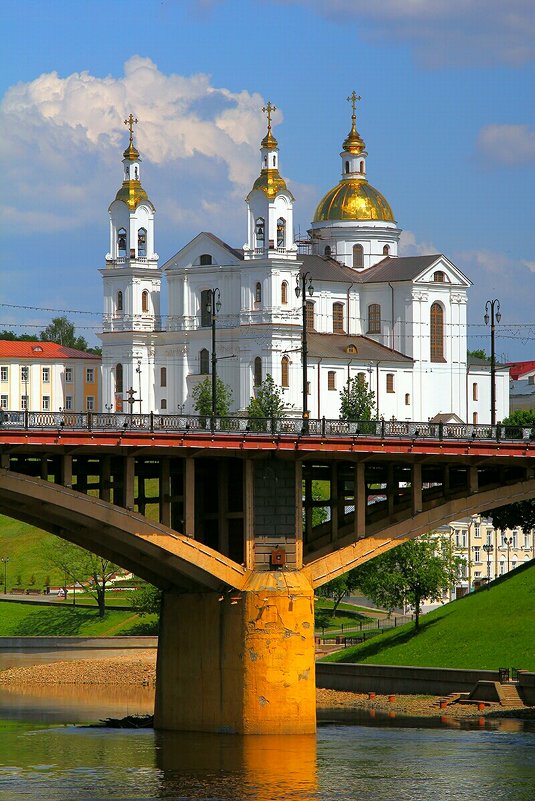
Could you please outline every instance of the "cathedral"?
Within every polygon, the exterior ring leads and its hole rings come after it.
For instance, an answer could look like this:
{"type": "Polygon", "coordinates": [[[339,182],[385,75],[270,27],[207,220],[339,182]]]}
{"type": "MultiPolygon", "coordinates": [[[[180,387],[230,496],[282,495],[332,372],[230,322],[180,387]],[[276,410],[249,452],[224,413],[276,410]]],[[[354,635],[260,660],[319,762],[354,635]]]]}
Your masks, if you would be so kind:
{"type": "MultiPolygon", "coordinates": [[[[123,182],[109,208],[110,226],[109,250],[103,270],[104,310],[102,338],[102,409],[164,414],[195,413],[192,391],[213,372],[232,390],[232,414],[242,414],[269,373],[280,388],[288,416],[335,419],[340,416],[340,391],[355,377],[374,391],[376,418],[416,421],[436,420],[488,424],[491,420],[491,377],[488,362],[467,358],[467,297],[470,281],[445,255],[398,256],[400,229],[387,199],[368,182],[366,145],[356,125],[356,96],[353,91],[351,128],[341,147],[341,180],[319,201],[306,240],[296,241],[293,222],[294,198],[280,171],[278,144],[272,130],[272,104],[266,105],[267,131],[260,145],[260,172],[246,199],[246,242],[241,248],[231,246],[211,232],[201,232],[160,266],[155,241],[155,208],[141,184],[141,160],[133,138],[134,117],[129,117],[130,142],[123,155],[123,182]],[[166,282],[167,309],[161,310],[162,280],[166,282]]],[[[496,421],[508,415],[508,371],[496,368],[496,421]]]]}

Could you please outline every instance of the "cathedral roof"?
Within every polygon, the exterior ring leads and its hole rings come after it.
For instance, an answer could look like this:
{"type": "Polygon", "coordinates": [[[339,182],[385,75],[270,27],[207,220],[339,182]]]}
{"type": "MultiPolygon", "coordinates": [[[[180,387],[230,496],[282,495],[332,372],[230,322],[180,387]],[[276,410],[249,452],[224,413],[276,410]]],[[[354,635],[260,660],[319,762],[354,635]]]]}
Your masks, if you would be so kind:
{"type": "Polygon", "coordinates": [[[359,273],[358,281],[364,283],[405,281],[415,279],[419,274],[432,265],[441,258],[441,254],[431,254],[430,255],[403,257],[386,257],[376,264],[359,273]]]}
{"type": "Polygon", "coordinates": [[[343,179],[325,195],[318,205],[312,222],[341,220],[345,221],[352,220],[361,221],[370,220],[394,222],[395,220],[391,207],[382,194],[364,179],[357,178],[349,180],[343,179]]]}
{"type": "Polygon", "coordinates": [[[355,360],[375,361],[388,361],[408,363],[412,364],[414,360],[397,351],[386,347],[364,336],[352,336],[343,334],[323,333],[317,333],[309,332],[307,338],[309,355],[315,357],[321,357],[340,358],[347,362],[348,356],[353,355],[355,360]]]}

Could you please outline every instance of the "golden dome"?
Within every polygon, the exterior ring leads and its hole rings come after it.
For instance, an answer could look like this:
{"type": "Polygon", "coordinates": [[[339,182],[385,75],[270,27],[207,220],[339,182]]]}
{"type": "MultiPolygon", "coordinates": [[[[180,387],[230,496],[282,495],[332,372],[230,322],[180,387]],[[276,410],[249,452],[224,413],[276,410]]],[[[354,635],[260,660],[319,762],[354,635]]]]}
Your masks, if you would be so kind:
{"type": "Polygon", "coordinates": [[[115,199],[123,202],[132,210],[136,208],[142,200],[148,200],[148,196],[145,190],[143,189],[139,180],[125,180],[116,195],[115,199]]]}
{"type": "Polygon", "coordinates": [[[278,147],[278,143],[273,135],[270,126],[265,136],[261,142],[261,148],[270,149],[275,149],[278,147]]]}
{"type": "Polygon", "coordinates": [[[381,193],[364,180],[360,179],[345,179],[327,193],[318,205],[314,217],[314,222],[341,220],[372,220],[394,222],[395,220],[391,207],[381,193]]]}
{"type": "Polygon", "coordinates": [[[293,196],[287,188],[285,180],[279,173],[278,169],[272,168],[267,169],[262,169],[260,176],[255,181],[251,191],[260,190],[264,192],[268,199],[272,199],[278,194],[283,191],[288,192],[293,201],[293,196]]]}
{"type": "Polygon", "coordinates": [[[128,159],[132,161],[139,160],[139,153],[131,140],[128,147],[124,152],[123,155],[125,159],[128,159]]]}

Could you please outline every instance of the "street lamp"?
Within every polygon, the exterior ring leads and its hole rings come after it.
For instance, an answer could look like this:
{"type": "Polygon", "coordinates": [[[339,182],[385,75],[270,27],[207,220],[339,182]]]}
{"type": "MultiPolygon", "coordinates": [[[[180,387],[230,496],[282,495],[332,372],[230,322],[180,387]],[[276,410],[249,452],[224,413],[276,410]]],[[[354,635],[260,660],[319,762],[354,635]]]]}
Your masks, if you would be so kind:
{"type": "Polygon", "coordinates": [[[485,310],[484,321],[486,325],[491,324],[491,425],[494,426],[496,422],[496,399],[495,358],[495,322],[499,323],[501,319],[500,307],[500,303],[498,299],[486,301],[485,310]],[[489,315],[490,308],[490,317],[489,315]]]}
{"type": "Polygon", "coordinates": [[[3,563],[4,569],[4,594],[7,594],[7,565],[9,561],[9,557],[3,557],[2,556],[1,561],[3,563]]]}
{"type": "Polygon", "coordinates": [[[309,429],[309,412],[307,402],[307,396],[308,382],[307,378],[308,364],[307,322],[307,290],[310,297],[314,292],[314,288],[312,284],[312,277],[308,271],[296,277],[295,293],[298,299],[302,294],[302,359],[303,381],[302,393],[303,397],[302,406],[302,418],[303,422],[302,429],[303,433],[308,433],[309,429]]]}
{"type": "Polygon", "coordinates": [[[221,297],[219,288],[208,289],[209,295],[206,310],[211,316],[212,349],[211,356],[211,367],[212,371],[211,380],[211,426],[214,427],[214,420],[217,408],[216,404],[217,390],[217,365],[216,342],[216,318],[221,308],[221,297]]]}
{"type": "Polygon", "coordinates": [[[510,554],[511,546],[513,542],[513,537],[503,537],[503,543],[507,548],[507,574],[510,570],[510,554]]]}
{"type": "Polygon", "coordinates": [[[488,543],[483,545],[483,549],[487,555],[487,587],[490,582],[490,575],[491,555],[493,554],[494,548],[493,544],[488,543]]]}

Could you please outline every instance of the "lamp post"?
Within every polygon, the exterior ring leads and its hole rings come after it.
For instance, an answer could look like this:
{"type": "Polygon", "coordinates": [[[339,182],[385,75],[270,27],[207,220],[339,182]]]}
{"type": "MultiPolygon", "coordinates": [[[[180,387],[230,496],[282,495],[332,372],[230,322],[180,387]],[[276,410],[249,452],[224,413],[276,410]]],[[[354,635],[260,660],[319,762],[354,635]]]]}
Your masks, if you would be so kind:
{"type": "Polygon", "coordinates": [[[484,321],[486,325],[491,324],[491,425],[494,426],[496,422],[496,404],[495,351],[495,322],[499,323],[501,319],[500,307],[500,303],[498,299],[486,301],[485,310],[484,321]]]}
{"type": "Polygon", "coordinates": [[[490,582],[490,575],[491,555],[493,554],[494,548],[493,544],[489,543],[483,545],[483,549],[487,555],[487,587],[490,582]]]}
{"type": "Polygon", "coordinates": [[[140,405],[140,415],[142,412],[142,407],[141,380],[141,361],[139,358],[137,362],[136,372],[138,375],[138,386],[139,390],[138,394],[138,398],[140,405]]]}
{"type": "Polygon", "coordinates": [[[9,557],[3,557],[2,556],[1,561],[3,563],[4,571],[4,594],[7,594],[7,565],[9,561],[9,557]]]}
{"type": "Polygon", "coordinates": [[[314,292],[314,288],[312,284],[312,278],[309,272],[305,272],[296,277],[295,293],[298,299],[302,296],[302,369],[303,373],[302,378],[303,382],[302,393],[303,398],[302,403],[302,418],[303,422],[302,429],[303,433],[308,433],[309,429],[309,415],[307,393],[308,385],[307,375],[308,369],[308,353],[307,330],[307,290],[310,297],[314,292]]]}
{"type": "Polygon", "coordinates": [[[212,338],[211,359],[211,425],[214,426],[215,419],[217,408],[217,365],[216,342],[216,319],[221,307],[221,297],[219,288],[209,289],[209,297],[206,310],[211,315],[211,334],[212,338]]]}
{"type": "Polygon", "coordinates": [[[511,546],[513,542],[513,537],[503,537],[503,543],[507,548],[507,574],[510,570],[510,554],[511,546]]]}

